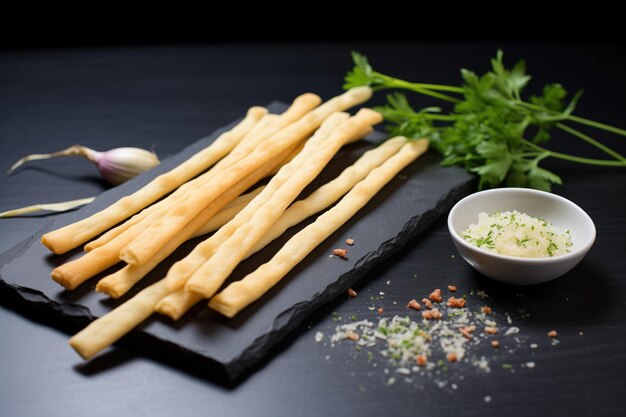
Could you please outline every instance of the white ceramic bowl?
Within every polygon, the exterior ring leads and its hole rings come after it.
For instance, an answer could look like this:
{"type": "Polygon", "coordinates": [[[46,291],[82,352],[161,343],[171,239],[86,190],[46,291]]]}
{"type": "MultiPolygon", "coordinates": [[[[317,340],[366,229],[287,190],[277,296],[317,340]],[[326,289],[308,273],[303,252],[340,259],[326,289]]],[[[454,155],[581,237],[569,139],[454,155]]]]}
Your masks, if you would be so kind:
{"type": "Polygon", "coordinates": [[[545,282],[561,276],[576,266],[583,258],[594,243],[596,232],[592,219],[578,206],[565,198],[547,192],[522,188],[501,188],[478,192],[465,197],[454,206],[448,215],[448,227],[456,247],[462,256],[470,265],[483,274],[500,282],[518,285],[531,285],[545,282]],[[462,233],[473,223],[477,223],[479,212],[491,213],[509,210],[516,210],[531,216],[545,219],[561,230],[570,229],[573,245],[570,252],[559,256],[544,258],[523,258],[496,254],[469,244],[462,237],[462,233]]]}

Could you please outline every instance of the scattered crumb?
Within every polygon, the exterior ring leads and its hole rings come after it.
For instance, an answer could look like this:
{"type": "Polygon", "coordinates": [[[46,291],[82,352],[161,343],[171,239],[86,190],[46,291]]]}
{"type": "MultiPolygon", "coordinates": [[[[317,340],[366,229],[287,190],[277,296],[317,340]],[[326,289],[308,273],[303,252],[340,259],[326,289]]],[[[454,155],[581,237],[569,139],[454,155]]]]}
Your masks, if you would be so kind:
{"type": "Polygon", "coordinates": [[[333,250],[333,255],[340,257],[344,259],[347,259],[348,250],[346,249],[337,248],[333,250]]]}
{"type": "Polygon", "coordinates": [[[348,296],[352,298],[357,296],[357,292],[355,291],[351,288],[350,287],[347,291],[348,296]]]}
{"type": "Polygon", "coordinates": [[[513,334],[515,334],[519,333],[519,328],[517,327],[510,327],[510,328],[506,330],[505,335],[506,336],[513,334]]]}
{"type": "Polygon", "coordinates": [[[488,395],[484,397],[484,402],[487,403],[491,402],[492,398],[492,397],[488,395]]]}
{"type": "Polygon", "coordinates": [[[557,331],[556,330],[552,330],[548,332],[547,335],[552,338],[556,338],[558,335],[557,331]]]}
{"type": "Polygon", "coordinates": [[[322,332],[318,331],[315,335],[315,341],[319,343],[320,342],[323,340],[324,334],[322,332]]]}
{"type": "Polygon", "coordinates": [[[535,367],[535,363],[533,362],[528,362],[525,364],[527,368],[533,368],[535,367]]]}
{"type": "Polygon", "coordinates": [[[386,283],[387,287],[388,286],[392,283],[391,282],[389,279],[386,283]]]}
{"type": "Polygon", "coordinates": [[[492,308],[488,306],[485,306],[481,307],[481,312],[487,314],[491,314],[492,312],[492,308]]]}
{"type": "Polygon", "coordinates": [[[448,307],[459,308],[464,308],[466,303],[466,299],[460,298],[450,297],[447,302],[448,307]]]}
{"type": "Polygon", "coordinates": [[[486,293],[484,290],[480,290],[476,292],[476,295],[484,299],[485,298],[491,298],[486,293]]]}
{"type": "Polygon", "coordinates": [[[457,355],[455,353],[451,352],[452,353],[448,353],[446,357],[448,362],[453,363],[453,362],[457,362],[457,355]]]}
{"type": "Polygon", "coordinates": [[[497,340],[492,340],[491,342],[491,346],[494,348],[498,348],[500,345],[499,341],[497,340]]]}
{"type": "Polygon", "coordinates": [[[420,310],[421,307],[419,303],[414,299],[411,299],[407,305],[407,308],[410,308],[416,310],[420,310]]]}
{"type": "Polygon", "coordinates": [[[459,329],[460,333],[467,339],[472,339],[472,337],[471,333],[472,333],[476,330],[476,326],[472,325],[470,326],[463,327],[459,329]]]}
{"type": "Polygon", "coordinates": [[[375,306],[370,306],[369,305],[368,310],[372,311],[375,310],[375,306]]]}
{"type": "Polygon", "coordinates": [[[354,239],[349,238],[345,240],[345,242],[346,244],[351,246],[354,245],[354,239]]]}
{"type": "Polygon", "coordinates": [[[485,327],[484,331],[486,332],[484,333],[490,334],[492,335],[497,333],[497,329],[496,327],[492,327],[488,326],[489,327],[485,327]]]}
{"type": "Polygon", "coordinates": [[[451,259],[455,259],[455,255],[453,253],[451,256],[451,259]]]}
{"type": "Polygon", "coordinates": [[[455,292],[457,291],[457,287],[452,285],[448,285],[447,287],[450,292],[455,292]]]}
{"type": "Polygon", "coordinates": [[[427,358],[426,355],[420,354],[422,355],[418,355],[416,359],[416,363],[420,366],[426,366],[427,362],[427,358]]]}
{"type": "Polygon", "coordinates": [[[434,302],[439,303],[442,301],[441,290],[439,289],[435,289],[429,296],[430,301],[434,302]]]}
{"type": "Polygon", "coordinates": [[[379,307],[377,311],[378,314],[381,315],[384,313],[384,309],[381,307],[379,307]]]}
{"type": "Polygon", "coordinates": [[[530,344],[530,348],[533,349],[535,349],[539,346],[535,343],[531,343],[533,344],[530,344]]]}
{"type": "Polygon", "coordinates": [[[435,309],[431,309],[433,310],[429,310],[422,312],[422,317],[427,320],[432,319],[440,319],[442,318],[442,314],[439,310],[435,309]]]}
{"type": "Polygon", "coordinates": [[[428,309],[432,309],[433,307],[432,303],[428,298],[424,298],[423,297],[422,302],[425,306],[428,309]]]}
{"type": "Polygon", "coordinates": [[[359,337],[359,335],[353,331],[347,331],[345,337],[348,339],[354,341],[358,341],[359,337]]]}
{"type": "Polygon", "coordinates": [[[579,335],[582,336],[585,334],[581,331],[579,331],[579,335]]]}
{"type": "Polygon", "coordinates": [[[407,368],[403,367],[400,367],[396,369],[396,373],[397,373],[404,375],[410,375],[411,371],[407,368]]]}

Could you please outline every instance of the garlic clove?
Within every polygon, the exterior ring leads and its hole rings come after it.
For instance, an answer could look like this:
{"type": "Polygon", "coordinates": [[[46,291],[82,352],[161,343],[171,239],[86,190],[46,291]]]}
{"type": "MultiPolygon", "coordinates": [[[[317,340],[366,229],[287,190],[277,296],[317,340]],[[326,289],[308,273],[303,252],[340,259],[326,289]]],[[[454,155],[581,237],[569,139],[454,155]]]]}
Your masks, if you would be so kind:
{"type": "Polygon", "coordinates": [[[112,184],[117,185],[135,177],[139,174],[158,165],[159,161],[158,157],[152,152],[143,149],[131,147],[115,148],[105,152],[96,152],[93,156],[93,160],[96,164],[103,178],[112,184]]]}

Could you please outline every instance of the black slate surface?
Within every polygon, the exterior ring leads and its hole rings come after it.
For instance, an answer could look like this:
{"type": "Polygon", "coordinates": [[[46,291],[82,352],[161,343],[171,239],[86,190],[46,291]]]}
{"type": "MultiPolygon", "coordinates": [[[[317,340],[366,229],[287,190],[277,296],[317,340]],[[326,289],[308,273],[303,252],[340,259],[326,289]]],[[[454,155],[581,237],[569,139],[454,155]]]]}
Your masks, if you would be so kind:
{"type": "MultiPolygon", "coordinates": [[[[201,303],[175,324],[167,318],[154,316],[141,325],[135,337],[143,349],[160,349],[210,366],[217,365],[231,378],[235,378],[262,358],[270,348],[289,332],[298,327],[311,312],[343,293],[371,268],[393,254],[445,212],[461,197],[472,189],[470,177],[460,169],[441,168],[438,157],[429,152],[397,176],[353,219],[324,242],[282,281],[260,300],[232,319],[227,319],[209,310],[201,303]],[[349,237],[355,240],[347,260],[328,256],[334,247],[346,247],[344,240],[349,237]]],[[[191,145],[176,155],[162,162],[160,166],[128,183],[105,192],[93,203],[79,211],[60,216],[37,233],[2,255],[0,277],[2,284],[17,292],[28,302],[45,304],[68,319],[84,322],[103,315],[141,289],[163,276],[171,264],[185,255],[198,241],[185,244],[144,279],[140,284],[118,302],[94,291],[97,280],[106,274],[93,278],[74,291],[65,291],[48,277],[52,268],[80,255],[80,250],[58,256],[51,255],[39,242],[41,234],[90,215],[143,185],[160,173],[178,164],[214,140],[224,128],[191,145]]],[[[343,149],[315,181],[304,191],[303,195],[334,177],[363,153],[384,138],[383,134],[375,133],[363,141],[343,149]]],[[[239,266],[227,283],[241,278],[269,259],[282,244],[302,227],[294,227],[283,236],[239,266]]],[[[272,112],[282,111],[286,105],[272,102],[269,107],[272,112]]]]}

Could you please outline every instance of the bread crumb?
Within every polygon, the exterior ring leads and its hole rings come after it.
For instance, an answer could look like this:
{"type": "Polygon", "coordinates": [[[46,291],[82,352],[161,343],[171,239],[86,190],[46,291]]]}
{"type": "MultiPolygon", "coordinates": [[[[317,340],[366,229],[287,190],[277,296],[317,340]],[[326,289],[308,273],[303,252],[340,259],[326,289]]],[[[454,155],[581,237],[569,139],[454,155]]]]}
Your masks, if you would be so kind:
{"type": "Polygon", "coordinates": [[[442,301],[441,290],[439,289],[435,289],[429,296],[430,301],[438,303],[442,301]]]}
{"type": "Polygon", "coordinates": [[[346,249],[337,248],[333,250],[333,255],[338,256],[344,259],[347,259],[348,250],[346,249]]]}
{"type": "Polygon", "coordinates": [[[461,308],[465,307],[466,301],[465,299],[461,298],[450,297],[447,302],[447,305],[450,307],[457,308],[461,308]]]}
{"type": "Polygon", "coordinates": [[[407,305],[407,307],[416,310],[420,310],[421,307],[419,303],[414,299],[411,299],[407,305]]]}

